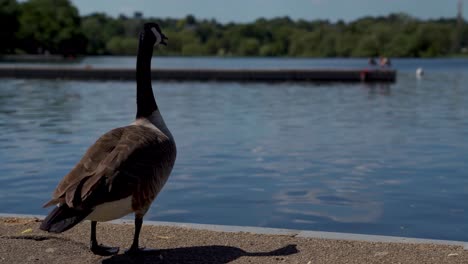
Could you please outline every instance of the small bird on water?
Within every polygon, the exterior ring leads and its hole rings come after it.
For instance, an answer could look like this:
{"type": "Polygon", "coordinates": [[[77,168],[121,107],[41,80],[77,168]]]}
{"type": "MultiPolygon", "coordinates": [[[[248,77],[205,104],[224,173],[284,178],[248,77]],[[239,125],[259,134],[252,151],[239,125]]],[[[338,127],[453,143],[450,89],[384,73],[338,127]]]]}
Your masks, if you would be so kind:
{"type": "Polygon", "coordinates": [[[96,228],[97,222],[108,221],[120,218],[133,212],[135,216],[135,231],[132,245],[126,253],[137,253],[143,250],[139,248],[139,236],[144,216],[152,203],[165,184],[172,170],[176,157],[176,147],[175,142],[161,115],[153,94],[151,79],[151,60],[154,46],[165,45],[167,38],[161,31],[160,27],[154,23],[146,23],[140,34],[136,70],[137,92],[137,107],[136,120],[130,125],[114,129],[101,136],[87,151],[82,158],[75,166],[60,182],[54,192],[52,199],[43,206],[57,205],[42,222],[40,229],[51,232],[58,233],[64,232],[84,220],[91,220],[90,250],[97,255],[112,255],[118,253],[119,247],[109,247],[98,244],[96,237],[96,228]]]}

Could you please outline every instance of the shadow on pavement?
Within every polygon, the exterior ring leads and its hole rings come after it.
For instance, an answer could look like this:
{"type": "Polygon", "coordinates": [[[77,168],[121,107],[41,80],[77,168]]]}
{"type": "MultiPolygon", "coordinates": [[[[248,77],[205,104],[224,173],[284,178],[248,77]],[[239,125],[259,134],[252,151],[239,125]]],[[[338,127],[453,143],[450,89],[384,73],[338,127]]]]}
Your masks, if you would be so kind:
{"type": "Polygon", "coordinates": [[[270,252],[250,253],[236,247],[222,246],[208,246],[190,247],[170,249],[166,249],[149,252],[134,256],[124,254],[116,255],[102,261],[103,264],[115,263],[179,263],[183,264],[194,263],[228,263],[244,256],[268,257],[271,256],[286,256],[298,253],[296,245],[289,245],[282,248],[270,252]]]}

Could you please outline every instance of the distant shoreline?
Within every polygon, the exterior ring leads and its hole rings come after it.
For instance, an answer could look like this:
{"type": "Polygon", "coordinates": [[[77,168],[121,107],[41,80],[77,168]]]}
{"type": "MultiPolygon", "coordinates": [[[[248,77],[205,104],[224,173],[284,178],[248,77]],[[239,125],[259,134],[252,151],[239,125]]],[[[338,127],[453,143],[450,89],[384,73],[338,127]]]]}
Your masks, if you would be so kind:
{"type": "MultiPolygon", "coordinates": [[[[99,55],[91,54],[81,55],[73,57],[69,57],[57,54],[49,55],[27,54],[0,54],[0,62],[59,62],[78,62],[84,58],[89,57],[134,57],[134,55],[121,54],[121,55],[116,54],[110,55],[99,55]]],[[[370,59],[366,57],[317,57],[295,56],[229,56],[207,55],[170,55],[165,54],[157,56],[168,58],[172,57],[177,58],[215,58],[238,59],[252,58],[253,59],[282,59],[280,58],[289,59],[370,59]]],[[[390,57],[390,59],[468,59],[468,55],[453,55],[449,56],[423,57],[390,57]]]]}

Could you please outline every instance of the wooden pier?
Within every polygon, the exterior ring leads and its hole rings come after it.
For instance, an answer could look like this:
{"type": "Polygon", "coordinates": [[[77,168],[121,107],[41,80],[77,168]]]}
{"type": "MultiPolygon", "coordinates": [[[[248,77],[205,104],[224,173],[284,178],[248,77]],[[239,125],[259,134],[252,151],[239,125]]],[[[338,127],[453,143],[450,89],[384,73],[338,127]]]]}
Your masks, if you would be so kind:
{"type": "MultiPolygon", "coordinates": [[[[152,76],[153,80],[168,81],[230,81],[261,82],[388,82],[392,83],[396,81],[396,70],[362,69],[347,70],[331,69],[228,69],[152,69],[152,76]]],[[[58,79],[81,80],[135,80],[135,69],[109,68],[78,68],[40,67],[0,67],[0,78],[41,79],[58,79]]]]}

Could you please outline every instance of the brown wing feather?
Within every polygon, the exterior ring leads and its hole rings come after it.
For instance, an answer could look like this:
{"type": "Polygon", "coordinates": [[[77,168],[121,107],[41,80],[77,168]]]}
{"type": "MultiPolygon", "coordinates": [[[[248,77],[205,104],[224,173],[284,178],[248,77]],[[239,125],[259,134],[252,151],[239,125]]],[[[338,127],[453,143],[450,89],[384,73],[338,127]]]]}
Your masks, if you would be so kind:
{"type": "Polygon", "coordinates": [[[133,208],[136,210],[148,208],[151,203],[164,185],[171,170],[174,164],[176,153],[175,143],[167,138],[160,138],[156,141],[153,141],[146,144],[145,147],[139,148],[124,162],[120,168],[120,172],[115,178],[113,188],[116,193],[126,192],[122,189],[128,189],[128,183],[135,184],[132,189],[133,191],[133,208]],[[118,182],[125,182],[119,186],[118,182]]]}
{"type": "Polygon", "coordinates": [[[110,131],[101,136],[92,146],[90,146],[80,161],[75,166],[60,182],[56,188],[50,201],[43,206],[46,207],[58,203],[65,203],[65,196],[67,192],[74,194],[74,191],[82,181],[92,176],[102,160],[104,160],[106,156],[114,150],[123,133],[124,127],[120,128],[117,128],[110,131]]]}
{"type": "MultiPolygon", "coordinates": [[[[143,158],[137,153],[144,153],[146,149],[152,149],[157,152],[161,152],[157,146],[162,142],[167,141],[167,137],[162,133],[158,133],[154,130],[143,126],[135,126],[134,125],[114,129],[108,132],[99,138],[87,151],[81,160],[76,165],[61,181],[54,192],[52,200],[45,204],[44,207],[58,203],[66,203],[70,207],[81,207],[88,197],[93,196],[89,205],[104,202],[100,197],[99,192],[108,193],[112,187],[116,176],[122,174],[134,174],[129,172],[124,168],[129,166],[129,157],[132,156],[131,160],[138,160],[143,158]],[[100,186],[105,188],[96,189],[100,186]],[[92,194],[95,189],[94,196],[92,194]]],[[[126,188],[117,188],[121,190],[115,190],[111,196],[129,195],[128,191],[130,186],[126,188]]],[[[118,182],[119,187],[132,184],[132,177],[117,177],[123,179],[118,182]]],[[[147,164],[158,163],[158,158],[153,156],[150,161],[143,163],[147,164]]],[[[107,197],[106,200],[111,199],[115,197],[107,197]]]]}

